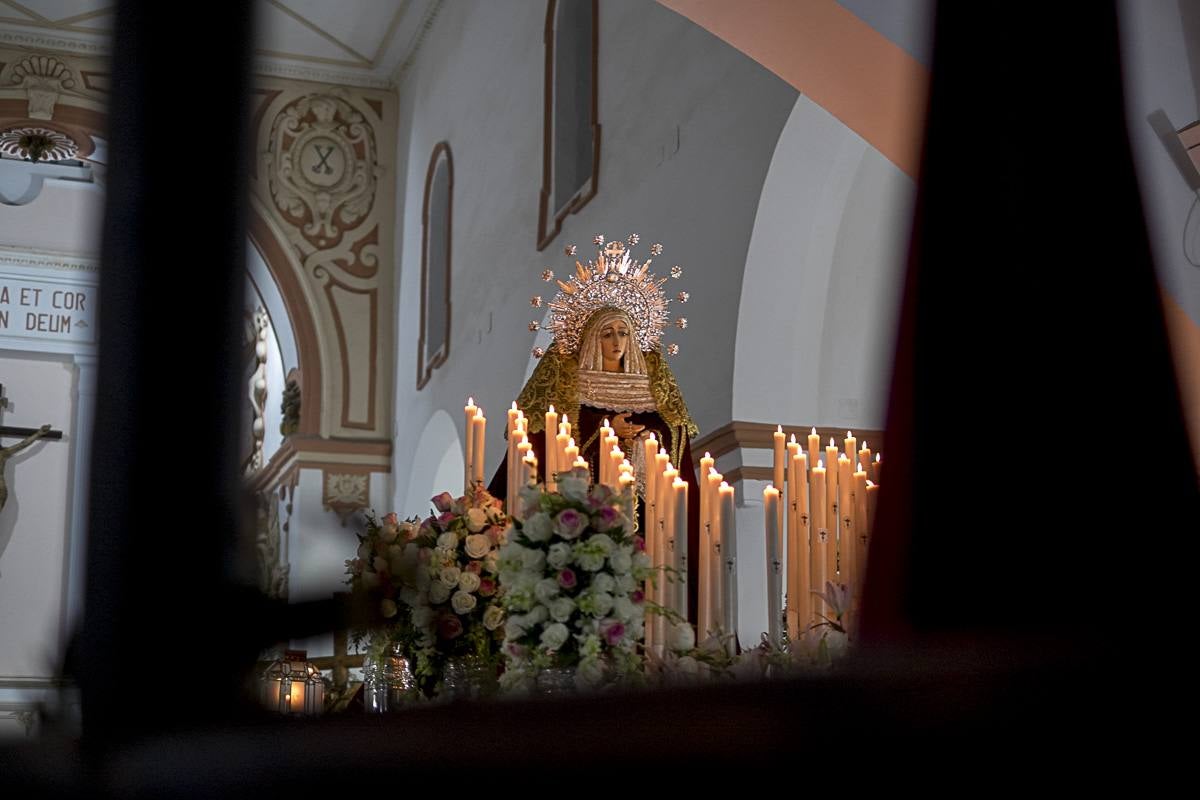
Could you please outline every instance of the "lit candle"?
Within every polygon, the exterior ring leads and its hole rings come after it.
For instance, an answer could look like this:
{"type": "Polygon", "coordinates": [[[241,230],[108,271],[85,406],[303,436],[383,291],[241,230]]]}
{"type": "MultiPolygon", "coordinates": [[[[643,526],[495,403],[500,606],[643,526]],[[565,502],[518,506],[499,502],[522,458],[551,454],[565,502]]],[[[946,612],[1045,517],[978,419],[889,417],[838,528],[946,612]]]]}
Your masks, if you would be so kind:
{"type": "Polygon", "coordinates": [[[793,639],[798,638],[811,623],[811,611],[808,518],[808,488],[806,455],[797,449],[790,463],[789,494],[794,500],[795,506],[789,521],[787,559],[787,591],[789,614],[789,633],[793,639]]]}
{"type": "Polygon", "coordinates": [[[557,449],[554,438],[556,434],[558,425],[558,416],[552,403],[546,412],[544,434],[545,442],[544,455],[545,483],[546,491],[551,492],[556,491],[555,477],[559,469],[557,458],[557,449]]]}
{"type": "MultiPolygon", "coordinates": [[[[654,564],[656,568],[674,566],[674,550],[675,544],[673,540],[674,526],[673,513],[674,507],[671,501],[672,484],[679,473],[670,465],[666,452],[662,451],[656,458],[665,463],[657,484],[657,503],[659,510],[659,528],[657,532],[656,551],[654,555],[654,564]]],[[[656,601],[662,606],[673,609],[672,583],[665,573],[660,571],[660,580],[656,590],[656,601]]],[[[665,647],[667,633],[666,618],[660,615],[656,621],[656,640],[665,647]]]]}
{"type": "Polygon", "coordinates": [[[700,569],[701,580],[707,583],[707,606],[708,610],[707,623],[709,627],[700,632],[705,635],[723,626],[723,621],[720,610],[723,604],[722,589],[724,568],[721,551],[720,508],[720,487],[724,477],[711,466],[701,485],[701,491],[708,494],[708,542],[701,542],[702,554],[707,553],[707,565],[701,562],[700,569]]]}
{"type": "Polygon", "coordinates": [[[844,441],[845,446],[843,452],[853,462],[856,456],[857,448],[857,440],[851,431],[847,431],[846,437],[844,441]]]}
{"type": "MultiPolygon", "coordinates": [[[[608,470],[608,484],[615,492],[619,487],[619,477],[621,474],[620,467],[625,460],[623,451],[614,443],[608,453],[609,457],[608,470]]],[[[615,442],[615,437],[610,437],[615,442]]]]}
{"type": "Polygon", "coordinates": [[[862,587],[864,583],[870,530],[870,519],[868,511],[867,486],[867,476],[860,464],[860,469],[853,474],[854,486],[854,501],[856,520],[856,531],[854,539],[855,562],[855,581],[852,587],[852,597],[855,604],[861,603],[862,587]]]}
{"type": "Polygon", "coordinates": [[[723,481],[719,487],[720,505],[721,552],[723,561],[723,577],[721,595],[722,626],[725,634],[730,635],[727,647],[729,655],[735,655],[737,646],[736,626],[737,622],[736,526],[735,489],[723,481]]]}
{"type": "MultiPolygon", "coordinates": [[[[826,483],[826,471],[822,462],[818,461],[816,466],[811,469],[810,541],[810,584],[813,591],[820,593],[825,592],[826,572],[826,551],[830,537],[826,521],[827,505],[825,501],[826,483]]],[[[828,613],[823,603],[813,596],[813,613],[828,613]]]]}
{"type": "Polygon", "coordinates": [[[464,495],[469,490],[473,472],[473,448],[474,444],[473,429],[473,420],[479,408],[474,404],[473,397],[469,397],[468,402],[464,409],[465,418],[464,437],[464,495]]]}
{"type": "MultiPolygon", "coordinates": [[[[656,459],[660,445],[652,431],[643,443],[644,449],[644,484],[643,493],[644,518],[641,533],[645,553],[653,560],[657,549],[658,531],[657,484],[662,471],[656,468],[656,459]]],[[[659,643],[655,636],[655,631],[657,615],[647,611],[645,630],[645,645],[648,651],[659,643]]],[[[656,600],[654,584],[648,581],[644,589],[646,600],[656,600]]]]}
{"type": "Polygon", "coordinates": [[[808,438],[808,462],[811,469],[818,464],[820,449],[820,440],[814,426],[808,438]]]}
{"type": "Polygon", "coordinates": [[[674,531],[673,538],[675,543],[674,556],[674,567],[678,571],[675,586],[674,608],[685,620],[688,616],[688,586],[687,582],[688,570],[688,512],[687,508],[688,490],[688,483],[679,477],[675,477],[672,483],[672,496],[673,508],[672,519],[674,531]]]}
{"type": "Polygon", "coordinates": [[[774,487],[780,492],[784,492],[785,468],[785,446],[786,438],[781,426],[777,426],[777,430],[773,434],[773,481],[774,487]]]}
{"type": "Polygon", "coordinates": [[[875,453],[874,474],[874,483],[877,485],[881,484],[881,458],[879,453],[875,453]]]}
{"type": "Polygon", "coordinates": [[[826,486],[825,493],[827,538],[825,552],[825,578],[837,584],[837,538],[840,519],[838,504],[838,465],[839,451],[831,436],[826,452],[826,486]]]}
{"type": "Polygon", "coordinates": [[[782,593],[781,578],[781,563],[779,557],[779,536],[780,492],[775,486],[768,486],[763,489],[763,498],[766,535],[766,584],[768,595],[767,600],[769,640],[773,648],[779,648],[781,641],[780,633],[781,619],[781,597],[782,593]]]}
{"type": "Polygon", "coordinates": [[[850,589],[856,581],[857,566],[855,562],[856,546],[856,532],[854,514],[852,460],[844,453],[838,459],[840,524],[839,533],[839,582],[850,589]]]}
{"type": "Polygon", "coordinates": [[[708,476],[715,462],[710,453],[706,452],[700,460],[699,479],[699,529],[700,537],[699,552],[695,556],[698,560],[699,587],[698,592],[698,632],[701,639],[705,638],[712,627],[710,602],[712,590],[709,577],[711,569],[710,563],[712,552],[711,496],[708,476]]]}
{"type": "Polygon", "coordinates": [[[870,449],[866,440],[864,440],[858,456],[859,465],[864,471],[870,469],[872,452],[870,449]]]}
{"type": "Polygon", "coordinates": [[[483,483],[484,477],[486,419],[480,407],[475,414],[474,421],[475,427],[473,431],[473,457],[474,473],[472,477],[473,482],[483,483]]]}
{"type": "Polygon", "coordinates": [[[518,408],[514,400],[507,412],[506,443],[507,450],[505,459],[507,495],[505,505],[506,510],[511,514],[515,513],[518,485],[520,481],[520,471],[521,467],[517,452],[519,424],[522,412],[518,408]]]}
{"type": "Polygon", "coordinates": [[[575,463],[579,456],[579,448],[576,446],[574,438],[568,437],[564,451],[564,463],[570,466],[571,470],[575,468],[575,463]]]}

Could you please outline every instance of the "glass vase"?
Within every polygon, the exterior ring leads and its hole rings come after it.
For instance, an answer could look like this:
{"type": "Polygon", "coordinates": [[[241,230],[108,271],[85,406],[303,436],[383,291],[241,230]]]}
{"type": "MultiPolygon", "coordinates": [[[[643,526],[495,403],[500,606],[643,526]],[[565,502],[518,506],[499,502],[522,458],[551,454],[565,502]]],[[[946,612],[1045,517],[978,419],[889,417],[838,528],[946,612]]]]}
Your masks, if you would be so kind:
{"type": "Polygon", "coordinates": [[[399,710],[410,698],[415,686],[415,681],[407,658],[403,655],[400,645],[390,645],[379,659],[368,658],[364,666],[364,705],[368,713],[382,713],[399,710]]]}
{"type": "Polygon", "coordinates": [[[458,700],[475,700],[493,695],[498,688],[498,684],[495,667],[485,659],[474,655],[448,657],[444,667],[440,696],[447,699],[458,700]]]}
{"type": "Polygon", "coordinates": [[[549,667],[538,672],[535,682],[535,693],[544,696],[562,696],[576,693],[575,670],[569,667],[549,667]]]}

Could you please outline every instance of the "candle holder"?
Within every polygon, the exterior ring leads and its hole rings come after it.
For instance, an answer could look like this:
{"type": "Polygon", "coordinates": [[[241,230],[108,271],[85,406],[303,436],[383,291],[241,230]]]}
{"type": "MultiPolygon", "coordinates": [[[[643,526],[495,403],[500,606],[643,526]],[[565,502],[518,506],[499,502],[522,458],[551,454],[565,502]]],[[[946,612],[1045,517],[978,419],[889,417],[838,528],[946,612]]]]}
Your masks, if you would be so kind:
{"type": "Polygon", "coordinates": [[[285,650],[283,657],[272,662],[263,673],[260,680],[261,701],[266,708],[284,715],[316,716],[322,712],[324,707],[324,683],[319,669],[307,659],[305,650],[285,650]]]}

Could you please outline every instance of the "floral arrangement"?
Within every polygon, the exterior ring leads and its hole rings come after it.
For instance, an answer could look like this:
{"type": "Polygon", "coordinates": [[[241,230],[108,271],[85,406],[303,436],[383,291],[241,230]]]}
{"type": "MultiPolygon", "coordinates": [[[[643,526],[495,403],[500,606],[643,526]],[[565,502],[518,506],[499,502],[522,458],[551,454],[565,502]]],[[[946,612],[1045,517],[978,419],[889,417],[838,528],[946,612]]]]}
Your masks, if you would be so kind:
{"type": "Polygon", "coordinates": [[[433,692],[440,681],[448,661],[455,657],[474,657],[481,660],[494,671],[498,664],[506,617],[499,584],[498,549],[506,542],[508,522],[501,503],[478,485],[459,499],[444,492],[433,498],[434,512],[418,524],[415,518],[401,523],[393,513],[386,516],[380,525],[369,516],[366,533],[361,536],[357,559],[346,562],[351,585],[378,597],[381,615],[389,621],[384,644],[398,644],[411,663],[419,685],[427,694],[433,692]]]}
{"type": "Polygon", "coordinates": [[[529,486],[521,491],[525,519],[516,521],[507,543],[500,549],[499,574],[507,616],[504,645],[507,667],[503,682],[506,688],[528,687],[540,672],[549,669],[573,669],[575,685],[588,688],[633,678],[641,674],[642,658],[637,647],[644,634],[645,597],[641,587],[653,571],[641,539],[630,530],[627,500],[604,485],[589,485],[586,476],[580,473],[562,476],[556,493],[529,486]]]}

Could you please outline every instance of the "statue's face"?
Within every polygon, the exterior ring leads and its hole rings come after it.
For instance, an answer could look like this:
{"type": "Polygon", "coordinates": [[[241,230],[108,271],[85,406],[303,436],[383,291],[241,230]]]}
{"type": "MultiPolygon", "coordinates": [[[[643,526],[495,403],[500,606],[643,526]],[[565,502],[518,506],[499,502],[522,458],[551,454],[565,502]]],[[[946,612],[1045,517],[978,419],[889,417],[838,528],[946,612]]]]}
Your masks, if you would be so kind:
{"type": "Polygon", "coordinates": [[[604,325],[600,332],[600,342],[602,357],[607,362],[619,362],[627,351],[631,333],[626,322],[618,319],[604,325]]]}

